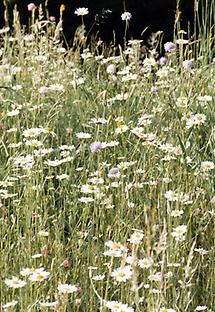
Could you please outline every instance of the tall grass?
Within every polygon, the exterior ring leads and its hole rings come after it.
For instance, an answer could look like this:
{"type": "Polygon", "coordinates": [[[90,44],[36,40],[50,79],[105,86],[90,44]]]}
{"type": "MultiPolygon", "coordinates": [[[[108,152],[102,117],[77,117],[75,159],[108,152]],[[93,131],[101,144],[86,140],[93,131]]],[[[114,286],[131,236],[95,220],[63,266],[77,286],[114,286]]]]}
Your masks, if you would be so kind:
{"type": "Polygon", "coordinates": [[[169,312],[214,311],[214,208],[215,204],[214,189],[215,151],[214,108],[214,1],[201,12],[205,17],[196,43],[178,28],[175,49],[165,53],[165,60],[152,50],[143,54],[139,40],[130,41],[119,53],[95,44],[89,48],[64,49],[60,40],[61,26],[48,21],[36,20],[27,35],[22,30],[16,14],[14,34],[1,29],[0,70],[0,155],[1,159],[0,184],[1,203],[0,208],[0,299],[2,311],[44,311],[48,309],[59,311],[122,311],[169,312]],[[11,281],[12,275],[19,279],[11,281]]]}

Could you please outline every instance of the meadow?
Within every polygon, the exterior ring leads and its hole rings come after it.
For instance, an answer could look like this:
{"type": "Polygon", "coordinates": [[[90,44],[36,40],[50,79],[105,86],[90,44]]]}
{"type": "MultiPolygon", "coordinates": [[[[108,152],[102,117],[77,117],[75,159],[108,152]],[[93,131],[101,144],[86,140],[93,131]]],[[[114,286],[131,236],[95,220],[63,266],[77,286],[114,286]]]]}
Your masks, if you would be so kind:
{"type": "MultiPolygon", "coordinates": [[[[72,48],[65,47],[60,39],[62,35],[62,24],[40,19],[33,20],[28,34],[23,31],[15,11],[13,34],[6,28],[0,30],[0,234],[0,311],[8,311],[109,312],[191,312],[198,311],[215,312],[215,275],[214,220],[215,194],[214,189],[215,159],[215,111],[214,4],[213,0],[198,34],[195,38],[181,29],[177,18],[172,42],[162,42],[162,34],[154,34],[147,48],[141,40],[128,40],[123,47],[114,47],[95,40],[88,46],[81,30],[77,34],[72,48]]],[[[125,36],[129,19],[125,16],[125,36]]],[[[80,21],[84,22],[84,15],[79,12],[80,21]]]]}

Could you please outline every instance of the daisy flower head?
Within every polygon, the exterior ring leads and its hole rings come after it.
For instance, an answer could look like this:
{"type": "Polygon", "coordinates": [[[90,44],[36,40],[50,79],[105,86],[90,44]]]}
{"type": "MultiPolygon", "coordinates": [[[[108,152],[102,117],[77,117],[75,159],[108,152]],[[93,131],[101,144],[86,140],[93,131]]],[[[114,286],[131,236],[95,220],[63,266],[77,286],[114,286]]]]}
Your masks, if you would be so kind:
{"type": "Polygon", "coordinates": [[[76,133],[76,137],[80,139],[87,139],[91,138],[91,134],[82,132],[78,133],[76,133]]]}
{"type": "Polygon", "coordinates": [[[180,96],[182,97],[178,97],[176,101],[176,106],[183,109],[186,108],[187,108],[188,104],[188,98],[186,97],[180,96]]]}
{"type": "Polygon", "coordinates": [[[114,279],[115,281],[120,282],[125,282],[130,279],[131,279],[132,275],[132,269],[130,265],[126,265],[128,266],[120,267],[114,270],[111,274],[111,275],[114,279]]]}
{"type": "Polygon", "coordinates": [[[59,301],[55,301],[53,302],[41,302],[39,303],[40,307],[45,308],[53,308],[53,309],[57,308],[58,304],[59,306],[59,301]]]}
{"type": "Polygon", "coordinates": [[[164,196],[168,201],[172,201],[173,202],[178,201],[178,194],[174,191],[171,190],[167,191],[164,195],[164,196]]]}
{"type": "Polygon", "coordinates": [[[89,12],[88,8],[82,7],[81,8],[77,8],[74,13],[78,16],[83,16],[89,14],[89,12]]]}
{"type": "Polygon", "coordinates": [[[124,253],[126,253],[128,250],[128,248],[121,244],[122,243],[109,241],[105,243],[105,247],[106,246],[110,248],[104,252],[104,256],[117,257],[122,257],[124,253]]]}
{"type": "Polygon", "coordinates": [[[120,303],[122,302],[114,301],[108,301],[105,303],[105,307],[109,308],[111,311],[116,312],[134,312],[134,309],[130,307],[126,304],[120,303]]]}
{"type": "Polygon", "coordinates": [[[135,244],[136,245],[140,244],[142,240],[144,235],[143,234],[143,233],[139,231],[135,231],[128,240],[131,244],[135,244]]]}
{"type": "Polygon", "coordinates": [[[213,162],[211,161],[204,161],[202,162],[201,163],[201,170],[205,171],[209,171],[215,168],[215,166],[213,162]]]}
{"type": "Polygon", "coordinates": [[[100,192],[99,188],[94,185],[90,184],[85,184],[87,185],[82,185],[81,188],[81,192],[86,194],[90,194],[94,193],[95,194],[99,194],[100,192]]]}
{"type": "Polygon", "coordinates": [[[138,262],[138,266],[141,268],[150,268],[153,264],[153,259],[151,258],[142,258],[144,259],[139,259],[138,262]]]}
{"type": "Polygon", "coordinates": [[[37,269],[36,271],[29,276],[29,280],[33,281],[34,282],[41,282],[48,278],[49,278],[50,274],[50,272],[43,271],[45,270],[43,269],[37,269]]]}
{"type": "Polygon", "coordinates": [[[175,228],[173,228],[173,232],[171,233],[174,238],[178,241],[183,241],[185,239],[185,235],[187,231],[187,226],[185,225],[181,225],[175,228]]]}
{"type": "Polygon", "coordinates": [[[11,288],[21,288],[25,286],[26,284],[26,282],[22,280],[21,280],[17,277],[16,276],[12,276],[12,278],[11,279],[7,279],[4,281],[7,286],[11,288]]]}
{"type": "Polygon", "coordinates": [[[198,113],[193,116],[193,120],[195,125],[199,125],[203,124],[206,120],[206,116],[204,114],[198,113]]]}
{"type": "Polygon", "coordinates": [[[20,272],[21,275],[24,276],[28,276],[34,273],[37,269],[36,269],[32,267],[33,268],[23,268],[20,272]]]}
{"type": "Polygon", "coordinates": [[[22,134],[24,137],[35,137],[39,135],[40,135],[41,131],[41,128],[30,128],[25,130],[24,130],[22,134]]]}
{"type": "Polygon", "coordinates": [[[119,242],[107,241],[105,244],[105,246],[109,248],[110,249],[117,251],[124,252],[128,251],[128,248],[119,242]]]}
{"type": "Polygon", "coordinates": [[[121,15],[121,19],[124,21],[128,21],[132,18],[132,14],[129,12],[125,12],[121,15]]]}
{"type": "Polygon", "coordinates": [[[64,294],[71,294],[78,291],[78,287],[74,285],[68,284],[59,284],[57,290],[58,288],[59,293],[64,294]]]}
{"type": "Polygon", "coordinates": [[[6,302],[8,303],[2,305],[3,310],[6,311],[10,308],[12,308],[16,306],[18,302],[19,301],[14,300],[10,302],[6,302]]]}
{"type": "Polygon", "coordinates": [[[177,311],[171,308],[167,308],[163,307],[159,309],[159,312],[175,312],[177,311]]]}
{"type": "Polygon", "coordinates": [[[196,311],[203,311],[207,310],[207,306],[197,306],[195,310],[196,311]]]}

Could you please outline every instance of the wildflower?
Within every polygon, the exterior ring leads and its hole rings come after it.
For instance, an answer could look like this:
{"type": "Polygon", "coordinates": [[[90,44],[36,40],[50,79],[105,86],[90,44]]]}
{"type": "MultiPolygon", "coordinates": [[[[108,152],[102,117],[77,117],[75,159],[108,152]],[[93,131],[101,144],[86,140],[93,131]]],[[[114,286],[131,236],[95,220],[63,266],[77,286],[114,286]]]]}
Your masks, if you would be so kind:
{"type": "Polygon", "coordinates": [[[90,146],[90,148],[91,152],[98,153],[105,147],[104,143],[98,142],[93,142],[90,146]]]}
{"type": "Polygon", "coordinates": [[[182,97],[177,98],[176,102],[176,106],[180,108],[187,108],[188,104],[188,99],[186,97],[180,96],[182,97]]]}
{"type": "Polygon", "coordinates": [[[7,188],[9,186],[13,186],[14,183],[10,181],[0,181],[0,186],[5,187],[3,188],[7,188]]]}
{"type": "Polygon", "coordinates": [[[30,257],[33,259],[37,259],[42,257],[44,255],[37,253],[39,254],[35,254],[30,257]]]}
{"type": "Polygon", "coordinates": [[[160,64],[162,65],[166,65],[167,61],[167,58],[165,57],[161,57],[159,60],[160,64]]]}
{"type": "Polygon", "coordinates": [[[43,86],[39,88],[38,91],[40,94],[44,94],[48,93],[49,89],[48,87],[44,86],[43,86]]]}
{"type": "Polygon", "coordinates": [[[34,160],[33,156],[29,155],[25,155],[27,156],[23,156],[17,157],[15,158],[14,163],[15,165],[19,165],[21,168],[26,169],[30,169],[33,165],[34,164],[34,160]]]}
{"type": "Polygon", "coordinates": [[[143,61],[143,66],[151,68],[152,67],[156,65],[156,60],[154,58],[150,57],[151,58],[145,58],[143,61]]]}
{"type": "Polygon", "coordinates": [[[68,284],[59,284],[57,290],[58,288],[58,291],[62,294],[70,294],[78,291],[78,287],[74,285],[68,284]]]}
{"type": "Polygon", "coordinates": [[[143,234],[143,233],[139,231],[135,231],[128,240],[129,242],[136,245],[140,244],[142,240],[144,235],[143,234]]]}
{"type": "Polygon", "coordinates": [[[131,13],[129,12],[125,12],[121,15],[121,19],[124,21],[129,21],[132,17],[131,13]]]}
{"type": "Polygon", "coordinates": [[[175,192],[171,190],[167,191],[164,195],[165,198],[170,201],[174,202],[178,200],[178,194],[175,192]]]}
{"type": "Polygon", "coordinates": [[[104,279],[105,277],[105,275],[95,275],[97,276],[93,276],[92,279],[96,281],[100,281],[104,279]]]}
{"type": "Polygon", "coordinates": [[[81,188],[81,192],[84,193],[89,194],[93,193],[97,193],[97,194],[99,193],[99,189],[95,186],[94,185],[86,184],[87,185],[82,185],[81,188]]]}
{"type": "Polygon", "coordinates": [[[40,307],[47,308],[45,307],[50,308],[57,308],[58,304],[59,306],[59,301],[55,301],[53,302],[41,302],[39,303],[40,307]]]}
{"type": "Polygon", "coordinates": [[[0,34],[2,34],[6,33],[10,31],[10,28],[9,27],[5,27],[1,29],[0,30],[0,34]]]}
{"type": "Polygon", "coordinates": [[[121,173],[120,174],[120,169],[118,167],[114,167],[110,169],[108,173],[108,177],[111,178],[115,177],[118,178],[120,177],[121,173]]]}
{"type": "Polygon", "coordinates": [[[176,45],[172,42],[167,42],[164,44],[164,48],[166,52],[174,52],[176,48],[176,45]]]}
{"type": "Polygon", "coordinates": [[[35,148],[36,147],[37,148],[42,146],[44,144],[38,140],[26,140],[25,143],[26,146],[34,147],[35,148]]]}
{"type": "Polygon", "coordinates": [[[214,163],[211,161],[204,161],[202,162],[201,163],[201,169],[204,171],[208,171],[214,169],[215,167],[214,163]]]}
{"type": "Polygon", "coordinates": [[[155,273],[154,273],[148,276],[148,279],[151,281],[160,282],[162,278],[161,273],[162,272],[157,272],[155,273]]]}
{"type": "Polygon", "coordinates": [[[109,64],[106,69],[107,74],[114,74],[116,70],[116,68],[115,64],[109,64]]]}
{"type": "Polygon", "coordinates": [[[186,60],[184,61],[183,61],[182,65],[184,69],[189,70],[191,70],[193,68],[193,64],[192,60],[186,60]]]}
{"type": "Polygon", "coordinates": [[[128,126],[123,123],[119,123],[118,122],[117,127],[115,131],[116,134],[120,134],[125,132],[129,129],[128,126]]]}
{"type": "Polygon", "coordinates": [[[87,133],[79,132],[81,133],[76,133],[77,138],[83,139],[87,139],[91,138],[91,134],[87,133]]]}
{"type": "Polygon", "coordinates": [[[28,11],[32,11],[36,9],[36,5],[33,3],[29,3],[27,6],[28,11]]]}
{"type": "Polygon", "coordinates": [[[108,301],[105,303],[105,307],[109,308],[111,311],[116,312],[134,312],[134,309],[130,307],[126,304],[120,303],[122,302],[114,301],[108,301]]]}
{"type": "Polygon", "coordinates": [[[214,195],[210,201],[211,205],[214,206],[215,206],[215,197],[214,195]]]}
{"type": "Polygon", "coordinates": [[[40,237],[48,237],[49,235],[50,234],[46,231],[42,230],[40,231],[36,234],[40,237]]]}
{"type": "Polygon", "coordinates": [[[202,248],[196,248],[193,250],[197,252],[201,255],[205,255],[208,254],[208,251],[202,248]]]}
{"type": "Polygon", "coordinates": [[[204,96],[198,96],[197,99],[198,101],[207,102],[211,102],[212,100],[212,96],[206,95],[204,96]]]}
{"type": "Polygon", "coordinates": [[[9,111],[5,114],[9,117],[11,117],[19,115],[19,112],[21,112],[17,109],[16,109],[12,111],[9,111]]]}
{"type": "Polygon", "coordinates": [[[100,117],[101,118],[92,118],[90,122],[90,123],[99,124],[107,124],[108,122],[108,120],[104,118],[100,117]]]}
{"type": "Polygon", "coordinates": [[[175,312],[177,311],[171,308],[167,308],[163,307],[159,309],[158,312],[175,312]]]}
{"type": "Polygon", "coordinates": [[[170,214],[172,217],[179,217],[183,215],[184,213],[184,211],[182,210],[172,210],[170,214]]]}
{"type": "Polygon", "coordinates": [[[190,43],[189,42],[189,41],[185,39],[177,39],[176,42],[178,45],[182,45],[190,43]]]}
{"type": "Polygon", "coordinates": [[[125,282],[130,279],[132,275],[132,271],[131,266],[127,265],[128,266],[120,267],[114,270],[111,274],[111,276],[116,280],[114,281],[121,282],[125,282]]]}
{"type": "Polygon", "coordinates": [[[19,301],[14,300],[12,301],[2,305],[2,308],[5,310],[9,309],[7,308],[12,308],[16,306],[18,302],[19,301]]]}
{"type": "Polygon", "coordinates": [[[27,129],[21,134],[25,137],[34,137],[38,136],[41,132],[41,128],[29,128],[31,129],[27,129]]]}
{"type": "Polygon", "coordinates": [[[206,116],[203,114],[197,113],[199,114],[195,114],[193,117],[193,120],[195,125],[199,125],[203,124],[206,120],[206,116]]]}
{"type": "Polygon", "coordinates": [[[89,12],[88,8],[83,7],[81,8],[77,8],[74,13],[78,16],[83,16],[88,14],[89,12]]]}
{"type": "Polygon", "coordinates": [[[50,16],[49,19],[49,21],[53,22],[57,21],[56,20],[55,16],[50,16]]]}
{"type": "Polygon", "coordinates": [[[171,233],[174,238],[178,241],[181,241],[185,239],[185,235],[187,231],[187,226],[185,225],[181,225],[175,228],[173,228],[173,232],[171,233]]]}
{"type": "Polygon", "coordinates": [[[26,282],[22,280],[21,280],[17,277],[16,276],[12,276],[12,278],[11,279],[7,279],[4,281],[7,286],[11,288],[21,288],[25,286],[26,284],[26,282]]]}
{"type": "Polygon", "coordinates": [[[50,272],[48,272],[44,271],[43,267],[42,269],[36,269],[35,272],[34,272],[29,276],[29,280],[33,281],[34,282],[41,282],[48,278],[50,276],[50,272]]]}
{"type": "Polygon", "coordinates": [[[195,310],[196,311],[203,311],[207,310],[207,306],[197,306],[195,310]]]}
{"type": "Polygon", "coordinates": [[[106,147],[115,147],[119,145],[119,142],[117,141],[111,141],[107,143],[106,142],[106,147]]]}
{"type": "Polygon", "coordinates": [[[63,85],[61,84],[55,83],[57,84],[52,84],[49,86],[49,90],[55,91],[59,91],[64,92],[65,90],[63,85]]]}
{"type": "Polygon", "coordinates": [[[110,249],[106,251],[104,253],[105,256],[120,257],[124,254],[123,253],[127,252],[127,247],[123,245],[119,242],[117,242],[109,241],[105,243],[105,247],[106,246],[110,249]]]}
{"type": "Polygon", "coordinates": [[[78,199],[79,202],[84,203],[89,203],[94,202],[94,198],[88,197],[82,197],[78,199]]]}
{"type": "Polygon", "coordinates": [[[64,179],[68,180],[69,179],[69,175],[65,174],[60,174],[62,175],[56,175],[56,179],[60,180],[64,180],[64,179]]]}
{"type": "Polygon", "coordinates": [[[138,264],[140,268],[150,268],[153,264],[153,259],[151,258],[142,258],[144,259],[139,259],[138,262],[138,264]]]}
{"type": "Polygon", "coordinates": [[[65,53],[66,51],[67,50],[63,47],[58,47],[56,50],[56,52],[60,54],[61,53],[65,53]]]}
{"type": "MultiPolygon", "coordinates": [[[[23,268],[20,272],[21,275],[24,276],[28,276],[34,273],[37,269],[36,269],[32,267],[33,268],[23,268]]],[[[44,268],[39,268],[42,269],[44,268]]]]}

